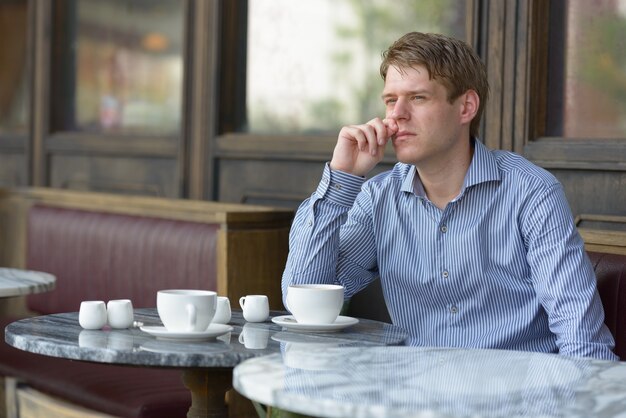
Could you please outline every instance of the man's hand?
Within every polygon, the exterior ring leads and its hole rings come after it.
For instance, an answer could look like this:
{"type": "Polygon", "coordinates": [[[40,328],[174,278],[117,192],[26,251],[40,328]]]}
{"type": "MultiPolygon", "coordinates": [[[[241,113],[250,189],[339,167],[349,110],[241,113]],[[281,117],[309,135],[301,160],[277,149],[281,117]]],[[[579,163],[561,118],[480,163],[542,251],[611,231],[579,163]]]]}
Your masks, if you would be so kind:
{"type": "Polygon", "coordinates": [[[351,125],[342,128],[339,134],[337,142],[330,165],[331,170],[340,170],[355,175],[364,176],[380,162],[383,157],[385,147],[391,136],[395,134],[398,130],[397,122],[393,119],[389,118],[385,119],[375,118],[365,124],[359,125],[351,125]]]}

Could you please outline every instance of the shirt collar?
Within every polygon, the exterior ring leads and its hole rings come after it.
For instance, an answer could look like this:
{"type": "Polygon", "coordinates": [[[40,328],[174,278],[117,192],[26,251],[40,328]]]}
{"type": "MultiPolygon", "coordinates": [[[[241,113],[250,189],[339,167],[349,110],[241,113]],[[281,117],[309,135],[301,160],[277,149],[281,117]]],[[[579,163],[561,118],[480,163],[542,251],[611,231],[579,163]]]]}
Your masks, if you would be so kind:
{"type": "Polygon", "coordinates": [[[483,144],[477,139],[472,139],[474,146],[474,154],[469,168],[464,180],[463,189],[482,183],[490,181],[499,181],[501,178],[496,159],[492,152],[483,144]]]}
{"type": "MultiPolygon", "coordinates": [[[[482,144],[479,140],[472,138],[474,146],[474,154],[471,162],[465,177],[463,186],[460,195],[462,195],[467,188],[484,182],[493,181],[499,181],[501,178],[495,157],[486,146],[482,144]]],[[[418,196],[425,196],[425,192],[415,166],[411,165],[404,179],[400,191],[412,193],[418,196]]]]}

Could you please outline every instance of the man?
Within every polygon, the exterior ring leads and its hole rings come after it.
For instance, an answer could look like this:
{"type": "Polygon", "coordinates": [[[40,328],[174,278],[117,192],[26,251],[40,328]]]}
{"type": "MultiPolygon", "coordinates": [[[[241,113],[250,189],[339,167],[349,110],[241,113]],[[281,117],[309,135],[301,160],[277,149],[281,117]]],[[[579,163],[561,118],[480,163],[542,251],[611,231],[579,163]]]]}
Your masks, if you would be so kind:
{"type": "Polygon", "coordinates": [[[613,338],[603,322],[605,316],[596,288],[594,273],[577,232],[562,187],[551,174],[512,152],[488,150],[476,137],[488,94],[486,71],[477,54],[465,43],[442,35],[410,33],[400,38],[384,53],[381,68],[386,118],[342,128],[331,160],[315,193],[298,209],[290,237],[290,252],[282,283],[284,297],[290,284],[315,283],[339,283],[345,286],[347,298],[367,286],[375,277],[380,277],[386,302],[392,321],[410,332],[412,345],[525,350],[615,360],[613,338]],[[364,176],[381,161],[386,143],[391,142],[399,162],[392,169],[365,182],[364,176]]]}

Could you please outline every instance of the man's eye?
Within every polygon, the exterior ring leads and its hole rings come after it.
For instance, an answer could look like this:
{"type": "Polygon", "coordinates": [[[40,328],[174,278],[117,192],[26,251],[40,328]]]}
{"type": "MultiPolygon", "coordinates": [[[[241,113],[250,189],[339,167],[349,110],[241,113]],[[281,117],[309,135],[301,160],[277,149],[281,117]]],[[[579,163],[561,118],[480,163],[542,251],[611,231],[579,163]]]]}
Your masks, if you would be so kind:
{"type": "Polygon", "coordinates": [[[411,98],[414,100],[421,100],[425,97],[418,95],[414,96],[411,98]]]}
{"type": "Polygon", "coordinates": [[[396,101],[396,99],[386,99],[385,102],[386,105],[393,105],[396,101]]]}

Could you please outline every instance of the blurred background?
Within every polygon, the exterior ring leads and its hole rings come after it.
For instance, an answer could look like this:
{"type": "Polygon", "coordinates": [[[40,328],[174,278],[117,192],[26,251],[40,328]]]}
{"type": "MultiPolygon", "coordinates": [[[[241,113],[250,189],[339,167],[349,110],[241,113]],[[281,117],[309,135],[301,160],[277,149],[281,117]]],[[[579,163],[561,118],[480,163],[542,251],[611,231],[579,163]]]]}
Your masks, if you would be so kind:
{"type": "MultiPolygon", "coordinates": [[[[626,0],[157,0],[0,0],[0,187],[31,186],[258,204],[294,208],[314,190],[342,125],[364,122],[383,113],[379,67],[381,54],[393,41],[408,31],[440,32],[465,40],[477,50],[487,65],[492,90],[480,136],[489,147],[516,151],[554,173],[564,185],[575,215],[582,213],[626,215],[626,0]]],[[[391,148],[377,171],[389,169],[395,161],[391,148]]]]}

